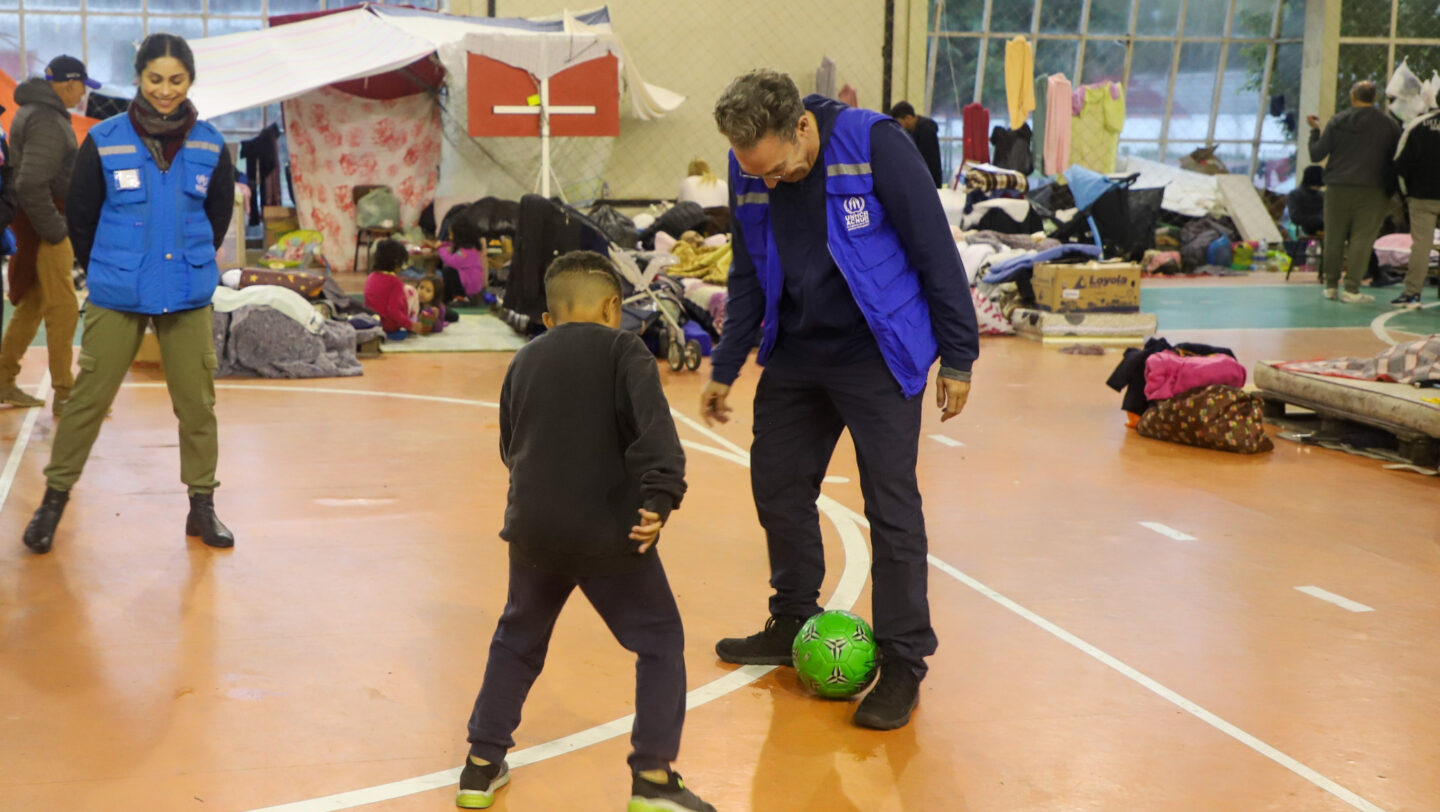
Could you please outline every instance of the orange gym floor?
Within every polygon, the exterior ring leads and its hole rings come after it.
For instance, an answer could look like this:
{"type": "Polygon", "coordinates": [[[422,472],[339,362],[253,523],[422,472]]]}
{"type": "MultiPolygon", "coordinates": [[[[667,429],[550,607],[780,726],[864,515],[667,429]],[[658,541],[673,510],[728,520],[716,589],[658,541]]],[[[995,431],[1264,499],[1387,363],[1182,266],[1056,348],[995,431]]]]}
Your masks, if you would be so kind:
{"type": "MultiPolygon", "coordinates": [[[[756,369],[748,366],[732,397],[736,420],[707,431],[696,416],[702,374],[661,372],[689,452],[690,495],[667,529],[661,550],[685,620],[692,701],[679,768],[695,790],[722,810],[1440,810],[1440,482],[1366,459],[1277,440],[1275,452],[1251,458],[1171,445],[1127,433],[1117,395],[1103,385],[1119,356],[1070,356],[1019,338],[985,338],[968,409],[943,427],[928,406],[919,460],[931,543],[930,600],[940,644],[912,724],[888,734],[851,727],[851,704],[806,698],[789,670],[739,669],[715,660],[715,639],[756,630],[765,618],[767,563],[744,468],[756,369]]],[[[48,556],[29,555],[19,537],[40,496],[54,422],[47,411],[0,410],[0,707],[0,811],[451,810],[466,723],[504,596],[506,551],[497,537],[506,492],[494,406],[508,354],[397,354],[366,362],[363,378],[292,382],[225,380],[220,383],[221,464],[217,508],[239,538],[233,552],[186,542],[174,418],[157,372],[136,371],[119,397],[48,556]]],[[[546,669],[533,690],[496,810],[624,809],[634,664],[578,595],[562,615],[546,669]]],[[[868,616],[867,553],[854,455],[842,439],[822,501],[830,574],[823,599],[868,616]]],[[[1334,329],[1163,331],[1168,338],[1230,345],[1248,367],[1261,358],[1370,354],[1384,346],[1368,327],[1334,329]]],[[[44,372],[44,348],[30,350],[21,384],[35,386],[44,372]]]]}

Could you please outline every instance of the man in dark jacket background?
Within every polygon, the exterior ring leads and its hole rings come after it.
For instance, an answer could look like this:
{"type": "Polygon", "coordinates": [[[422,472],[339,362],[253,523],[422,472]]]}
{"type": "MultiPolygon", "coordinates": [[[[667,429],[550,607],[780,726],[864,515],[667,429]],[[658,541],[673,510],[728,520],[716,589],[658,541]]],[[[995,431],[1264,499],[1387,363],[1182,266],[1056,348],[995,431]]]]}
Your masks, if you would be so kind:
{"type": "Polygon", "coordinates": [[[1440,108],[1423,114],[1406,126],[1397,153],[1396,168],[1407,198],[1412,239],[1412,248],[1402,294],[1391,302],[1393,306],[1414,309],[1420,307],[1423,284],[1428,273],[1430,252],[1435,243],[1435,229],[1440,213],[1440,108]]]}
{"type": "Polygon", "coordinates": [[[51,381],[55,394],[55,411],[57,416],[73,385],[72,346],[79,314],[72,273],[75,259],[63,210],[78,147],[69,112],[83,100],[87,88],[100,86],[88,77],[84,63],[70,56],[59,56],[50,62],[44,78],[34,77],[20,84],[14,94],[18,107],[10,133],[11,171],[17,205],[13,229],[18,247],[9,267],[10,301],[16,306],[0,347],[0,402],[19,407],[40,407],[45,402],[21,390],[16,383],[21,360],[43,321],[46,325],[51,381]]]}
{"type": "Polygon", "coordinates": [[[1372,81],[1359,81],[1352,87],[1351,108],[1334,116],[1321,133],[1318,116],[1308,115],[1310,159],[1315,162],[1326,161],[1324,176],[1325,187],[1323,280],[1325,297],[1349,303],[1373,301],[1374,297],[1360,292],[1360,283],[1368,267],[1373,245],[1383,226],[1394,176],[1393,159],[1401,128],[1392,116],[1376,107],[1377,89],[1372,81]],[[1346,265],[1345,290],[1338,292],[1342,262],[1346,265]]]}
{"type": "Polygon", "coordinates": [[[941,156],[938,140],[938,125],[933,119],[917,115],[912,105],[907,101],[901,101],[892,107],[890,113],[912,137],[928,169],[937,188],[942,185],[943,180],[941,156]]]}

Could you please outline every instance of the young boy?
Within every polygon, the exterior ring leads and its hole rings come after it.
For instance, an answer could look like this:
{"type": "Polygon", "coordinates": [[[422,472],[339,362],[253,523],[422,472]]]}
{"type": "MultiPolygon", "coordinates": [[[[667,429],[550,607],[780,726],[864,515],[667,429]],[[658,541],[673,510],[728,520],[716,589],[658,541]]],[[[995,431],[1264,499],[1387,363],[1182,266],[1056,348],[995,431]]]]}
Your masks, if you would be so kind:
{"type": "Polygon", "coordinates": [[[565,254],[552,262],[545,276],[548,311],[542,316],[548,331],[515,354],[504,381],[500,399],[501,457],[511,474],[503,537],[510,545],[508,597],[491,644],[484,680],[469,723],[470,754],[460,778],[457,807],[487,809],[510,776],[504,762],[528,692],[541,670],[554,624],[571,591],[578,586],[621,644],[637,655],[636,711],[629,764],[633,774],[629,812],[716,811],[688,790],[670,766],[677,756],[685,710],[686,681],[681,620],[656,548],[660,530],[686,490],[683,453],[652,355],[636,335],[620,331],[622,290],[619,275],[606,257],[584,251],[565,254]]]}

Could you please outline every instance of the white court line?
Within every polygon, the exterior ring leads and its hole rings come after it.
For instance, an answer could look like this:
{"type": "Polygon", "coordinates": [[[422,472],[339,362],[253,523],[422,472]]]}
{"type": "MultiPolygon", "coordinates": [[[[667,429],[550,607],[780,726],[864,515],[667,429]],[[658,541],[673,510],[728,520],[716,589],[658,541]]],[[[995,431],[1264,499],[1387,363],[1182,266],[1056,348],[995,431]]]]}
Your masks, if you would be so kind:
{"type": "MultiPolygon", "coordinates": [[[[1381,808],[1318,772],[1116,658],[936,557],[928,555],[929,563],[994,602],[1121,674],[1188,713],[1357,809],[1366,812],[1385,812],[1381,808]]],[[[868,529],[868,521],[851,509],[851,517],[856,523],[868,529]]]]}
{"type": "Polygon", "coordinates": [[[1152,531],[1178,541],[1193,541],[1197,538],[1185,533],[1157,522],[1139,522],[1140,525],[1152,531]]]}
{"type": "MultiPolygon", "coordinates": [[[[222,384],[216,384],[216,390],[259,391],[282,393],[305,393],[336,394],[385,398],[498,408],[498,403],[470,399],[353,389],[312,387],[222,384]]],[[[121,388],[138,389],[166,388],[167,384],[156,382],[125,383],[121,388]]]]}
{"type": "MultiPolygon", "coordinates": [[[[1378,316],[1371,322],[1372,332],[1382,341],[1393,346],[1399,343],[1391,338],[1388,330],[1385,326],[1388,321],[1396,316],[1413,311],[1404,309],[1396,309],[1378,316]]],[[[1440,307],[1440,302],[1423,305],[1421,309],[1440,307]]],[[[1400,333],[1409,331],[1396,331],[1400,333]]]]}
{"type": "Polygon", "coordinates": [[[933,434],[928,435],[931,439],[943,445],[951,447],[963,447],[966,445],[962,442],[941,434],[933,434]]]}
{"type": "MultiPolygon", "coordinates": [[[[462,768],[454,768],[412,778],[331,795],[257,809],[250,812],[333,812],[453,786],[457,783],[462,768]]],[[[816,506],[837,528],[844,552],[845,568],[825,609],[850,609],[857,600],[870,570],[869,550],[850,510],[827,496],[821,495],[816,506]]],[[[634,716],[631,714],[577,733],[507,754],[506,760],[512,769],[559,756],[624,735],[632,729],[634,716]]],[[[694,708],[724,696],[755,681],[773,670],[774,666],[744,666],[687,693],[687,708],[694,708]]],[[[674,415],[727,448],[721,449],[683,440],[684,446],[748,467],[748,455],[741,448],[673,410],[674,415]]],[[[363,395],[458,403],[465,405],[496,405],[477,401],[359,390],[275,387],[226,386],[232,389],[261,389],[363,395]]],[[[137,384],[148,388],[156,384],[137,384]]]]}
{"type": "MultiPolygon", "coordinates": [[[[34,427],[43,406],[31,408],[25,418],[0,475],[0,512],[4,508],[18,471],[18,467],[32,435],[34,427]]],[[[35,396],[42,400],[46,399],[49,393],[51,379],[48,370],[43,375],[35,396]]]]}
{"type": "Polygon", "coordinates": [[[1349,599],[1315,586],[1298,586],[1294,588],[1298,591],[1356,613],[1371,612],[1375,611],[1372,607],[1349,599]]]}

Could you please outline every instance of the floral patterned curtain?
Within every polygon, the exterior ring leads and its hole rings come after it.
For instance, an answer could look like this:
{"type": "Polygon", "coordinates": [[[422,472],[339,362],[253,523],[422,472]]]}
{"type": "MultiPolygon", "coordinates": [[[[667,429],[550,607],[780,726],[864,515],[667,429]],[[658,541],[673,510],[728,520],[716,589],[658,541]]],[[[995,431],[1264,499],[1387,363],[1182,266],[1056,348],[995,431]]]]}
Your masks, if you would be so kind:
{"type": "Polygon", "coordinates": [[[300,227],[317,230],[324,236],[323,254],[334,271],[352,271],[356,236],[353,186],[388,185],[400,200],[402,225],[415,225],[423,208],[433,200],[439,169],[442,137],[439,107],[425,93],[384,101],[361,98],[326,87],[285,102],[283,106],[300,227]]]}

